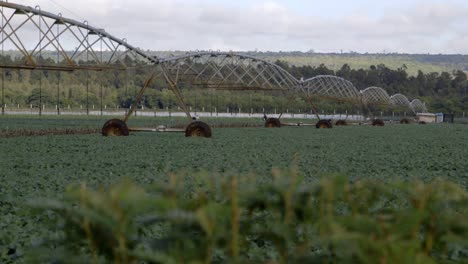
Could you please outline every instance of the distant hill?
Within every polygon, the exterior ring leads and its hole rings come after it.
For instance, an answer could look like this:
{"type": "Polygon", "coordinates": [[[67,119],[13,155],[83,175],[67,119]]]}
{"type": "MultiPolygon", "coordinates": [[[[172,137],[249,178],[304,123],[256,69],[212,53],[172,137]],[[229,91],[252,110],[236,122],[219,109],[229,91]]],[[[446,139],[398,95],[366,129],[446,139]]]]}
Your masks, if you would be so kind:
{"type": "MultiPolygon", "coordinates": [[[[391,69],[396,70],[404,65],[407,67],[406,71],[410,75],[416,75],[419,69],[424,73],[437,72],[447,72],[451,73],[455,70],[461,70],[468,73],[468,55],[464,55],[454,54],[450,55],[440,54],[402,54],[392,53],[388,54],[354,53],[319,53],[294,51],[288,52],[260,52],[250,51],[248,52],[234,52],[265,59],[272,62],[279,60],[286,62],[291,66],[318,66],[322,63],[328,68],[336,71],[341,68],[344,64],[348,64],[352,69],[367,69],[372,65],[376,65],[383,64],[391,69]]],[[[145,50],[151,55],[163,58],[197,52],[195,51],[153,51],[145,50]]],[[[45,58],[55,59],[58,54],[54,51],[43,51],[41,55],[45,58]]],[[[22,56],[19,51],[4,51],[4,54],[13,58],[22,56]]],[[[103,59],[110,58],[111,52],[103,52],[103,59]]]]}
{"type": "MultiPolygon", "coordinates": [[[[468,71],[468,55],[447,55],[441,54],[437,55],[429,54],[385,54],[335,53],[325,53],[297,52],[235,52],[239,53],[263,58],[273,62],[277,60],[281,60],[286,62],[290,65],[301,66],[307,65],[316,66],[323,64],[330,69],[337,70],[341,68],[344,64],[348,64],[353,69],[369,68],[372,65],[384,64],[391,69],[396,69],[400,68],[405,64],[407,68],[407,72],[411,75],[416,75],[419,69],[425,73],[432,72],[438,72],[458,70],[468,71]]],[[[186,51],[151,51],[152,54],[159,57],[169,57],[173,55],[181,55],[187,53],[186,51]]]]}

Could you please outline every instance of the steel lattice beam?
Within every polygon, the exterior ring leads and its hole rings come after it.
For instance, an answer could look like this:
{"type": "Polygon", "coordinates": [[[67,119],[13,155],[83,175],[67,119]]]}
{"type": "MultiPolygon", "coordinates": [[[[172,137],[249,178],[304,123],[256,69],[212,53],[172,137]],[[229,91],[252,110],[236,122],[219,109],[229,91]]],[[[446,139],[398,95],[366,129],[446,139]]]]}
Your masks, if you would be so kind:
{"type": "Polygon", "coordinates": [[[428,111],[425,104],[420,100],[419,99],[415,99],[410,103],[412,110],[416,113],[426,113],[428,111]]]}
{"type": "Polygon", "coordinates": [[[199,86],[208,88],[224,90],[229,89],[238,90],[250,90],[254,89],[263,90],[278,90],[287,91],[300,89],[300,82],[294,77],[286,71],[277,65],[257,58],[231,53],[212,53],[209,52],[205,53],[198,53],[165,59],[161,59],[158,63],[156,70],[164,71],[175,83],[182,83],[189,86],[199,86]]]}
{"type": "Polygon", "coordinates": [[[350,100],[354,100],[358,101],[360,99],[360,95],[358,91],[352,83],[342,78],[336,76],[326,75],[320,75],[303,81],[303,90],[307,96],[321,96],[329,98],[341,99],[350,100]]]}
{"type": "Polygon", "coordinates": [[[390,97],[387,92],[383,89],[379,87],[369,87],[361,91],[360,91],[362,98],[363,102],[368,105],[382,104],[383,105],[390,105],[391,101],[390,97]]]}
{"type": "Polygon", "coordinates": [[[411,104],[407,97],[404,95],[399,93],[390,97],[391,99],[391,101],[394,106],[401,107],[411,110],[414,110],[411,108],[411,104]]]}
{"type": "Polygon", "coordinates": [[[95,70],[112,69],[122,69],[133,66],[128,64],[129,61],[136,61],[142,63],[157,63],[157,58],[152,57],[127,43],[122,39],[116,38],[103,30],[90,26],[86,21],[80,22],[40,10],[39,5],[34,8],[1,1],[0,6],[1,17],[3,22],[0,29],[2,38],[0,42],[1,47],[16,51],[23,56],[19,58],[13,58],[11,63],[0,65],[0,67],[9,68],[38,69],[64,70],[87,69],[95,70]],[[45,57],[46,52],[55,56],[45,57]],[[103,56],[104,50],[108,56],[103,56]]]}

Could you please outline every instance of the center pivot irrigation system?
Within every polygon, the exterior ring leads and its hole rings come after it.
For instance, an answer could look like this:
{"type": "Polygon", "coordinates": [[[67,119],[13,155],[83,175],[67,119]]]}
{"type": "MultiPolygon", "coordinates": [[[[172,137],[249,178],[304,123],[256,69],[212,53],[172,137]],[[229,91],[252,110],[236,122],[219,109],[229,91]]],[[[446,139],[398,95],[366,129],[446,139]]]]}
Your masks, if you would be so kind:
{"type": "MultiPolygon", "coordinates": [[[[417,99],[410,102],[407,97],[401,94],[390,96],[380,87],[371,87],[360,91],[350,82],[337,76],[318,76],[308,79],[298,79],[279,66],[262,59],[233,53],[213,52],[194,53],[168,58],[156,58],[127,43],[125,39],[116,38],[104,30],[89,25],[86,21],[80,22],[47,12],[41,10],[39,6],[31,7],[0,1],[1,21],[1,54],[3,59],[6,49],[22,55],[12,60],[3,60],[0,64],[2,71],[2,114],[4,110],[4,69],[71,71],[79,70],[88,71],[123,70],[138,68],[149,69],[150,74],[137,94],[123,119],[113,119],[106,122],[101,130],[104,136],[126,136],[131,131],[176,131],[185,132],[186,136],[211,136],[211,129],[205,122],[195,121],[179,88],[194,88],[198,87],[212,90],[261,91],[273,91],[287,98],[289,103],[299,96],[305,98],[309,102],[313,112],[319,121],[314,125],[318,128],[332,128],[331,120],[324,120],[320,118],[314,103],[320,98],[351,102],[366,109],[374,105],[381,105],[402,107],[414,113],[427,111],[424,103],[417,99]],[[176,96],[179,106],[185,113],[190,122],[185,129],[151,128],[128,128],[127,121],[136,109],[146,90],[155,79],[163,80],[176,96]],[[43,53],[55,54],[51,57],[44,60],[43,53]]],[[[306,125],[281,123],[282,112],[278,118],[268,118],[265,123],[265,127],[279,127],[283,125],[306,125]]],[[[60,81],[56,88],[60,90],[60,81]]]]}

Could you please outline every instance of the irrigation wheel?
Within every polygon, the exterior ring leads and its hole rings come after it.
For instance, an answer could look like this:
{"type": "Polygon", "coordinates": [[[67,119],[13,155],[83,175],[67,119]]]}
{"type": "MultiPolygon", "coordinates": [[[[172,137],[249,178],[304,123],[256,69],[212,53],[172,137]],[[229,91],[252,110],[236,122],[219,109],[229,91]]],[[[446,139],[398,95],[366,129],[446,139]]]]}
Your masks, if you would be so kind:
{"type": "Polygon", "coordinates": [[[425,125],[428,124],[424,121],[419,121],[419,124],[421,125],[425,125]]]}
{"type": "Polygon", "coordinates": [[[205,123],[200,121],[195,121],[193,122],[192,122],[186,127],[185,132],[185,136],[188,137],[210,137],[212,136],[212,132],[211,129],[208,124],[205,123]]]}
{"type": "Polygon", "coordinates": [[[119,119],[111,119],[106,122],[102,128],[102,135],[105,136],[127,136],[129,135],[129,131],[127,126],[125,122],[119,119]]]}
{"type": "Polygon", "coordinates": [[[335,125],[338,126],[347,126],[348,125],[346,120],[339,120],[337,121],[336,121],[335,125]]]}
{"type": "Polygon", "coordinates": [[[405,118],[404,118],[400,120],[400,124],[410,124],[411,122],[409,119],[405,118]]]}
{"type": "Polygon", "coordinates": [[[372,122],[372,126],[385,126],[385,124],[383,120],[379,119],[374,119],[372,122]]]}
{"type": "Polygon", "coordinates": [[[320,129],[325,128],[332,128],[333,126],[331,120],[332,119],[321,119],[323,120],[319,120],[316,124],[316,128],[320,129]]]}
{"type": "Polygon", "coordinates": [[[277,118],[268,118],[265,122],[265,127],[268,128],[279,128],[281,127],[281,123],[279,119],[277,118]]]}

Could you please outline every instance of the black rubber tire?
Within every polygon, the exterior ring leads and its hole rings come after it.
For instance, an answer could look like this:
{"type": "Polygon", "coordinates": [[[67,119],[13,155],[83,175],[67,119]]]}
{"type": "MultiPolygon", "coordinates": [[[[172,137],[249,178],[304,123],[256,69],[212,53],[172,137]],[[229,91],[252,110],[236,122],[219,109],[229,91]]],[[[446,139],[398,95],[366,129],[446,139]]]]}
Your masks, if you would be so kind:
{"type": "Polygon", "coordinates": [[[410,124],[411,122],[409,119],[405,118],[404,118],[400,120],[400,124],[410,124]]]}
{"type": "Polygon", "coordinates": [[[193,122],[192,122],[186,127],[185,132],[185,136],[188,137],[212,137],[212,133],[211,129],[209,125],[201,121],[195,121],[193,122]]]}
{"type": "Polygon", "coordinates": [[[372,122],[372,126],[385,126],[385,124],[383,120],[379,119],[374,119],[372,122]]]}
{"type": "Polygon", "coordinates": [[[323,128],[327,128],[329,129],[333,127],[331,120],[332,119],[321,119],[323,120],[319,120],[316,124],[316,128],[319,129],[323,128]]]}
{"type": "Polygon", "coordinates": [[[339,120],[337,121],[336,121],[335,125],[338,126],[347,126],[348,124],[346,120],[339,120]]]}
{"type": "Polygon", "coordinates": [[[421,125],[425,125],[428,124],[424,121],[420,121],[419,124],[421,125]]]}
{"type": "Polygon", "coordinates": [[[265,127],[268,128],[279,128],[281,127],[281,123],[279,119],[277,118],[268,118],[265,122],[265,127]]]}
{"type": "Polygon", "coordinates": [[[129,136],[129,131],[127,126],[125,122],[119,119],[112,119],[110,120],[109,120],[103,125],[102,130],[102,135],[105,136],[129,136]]]}

